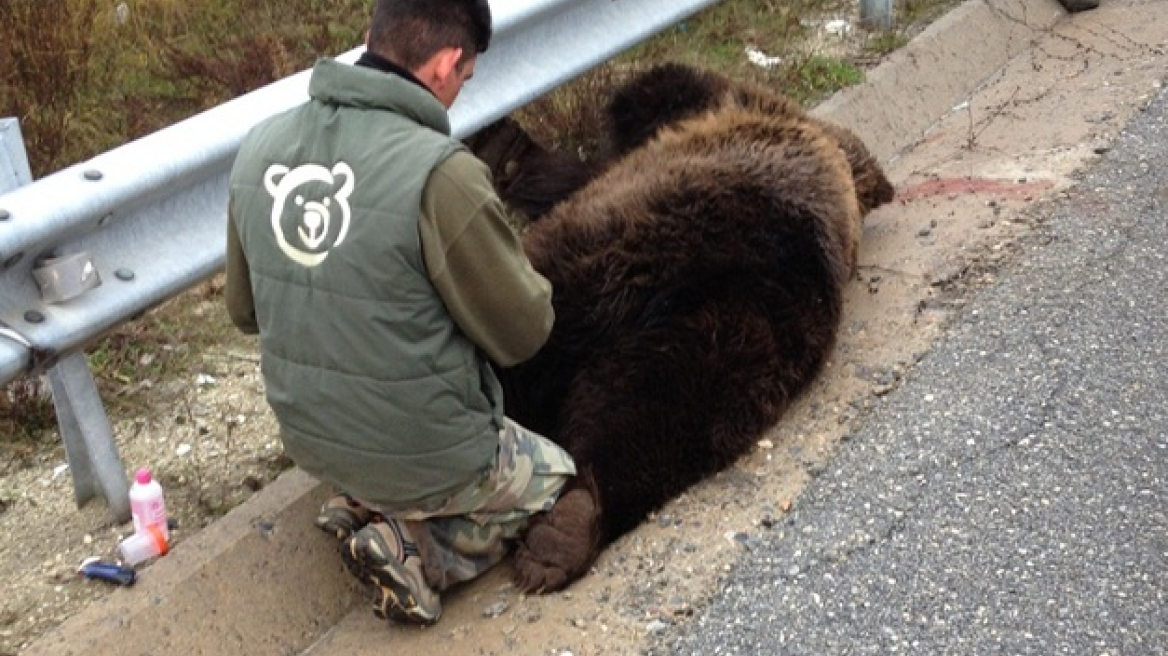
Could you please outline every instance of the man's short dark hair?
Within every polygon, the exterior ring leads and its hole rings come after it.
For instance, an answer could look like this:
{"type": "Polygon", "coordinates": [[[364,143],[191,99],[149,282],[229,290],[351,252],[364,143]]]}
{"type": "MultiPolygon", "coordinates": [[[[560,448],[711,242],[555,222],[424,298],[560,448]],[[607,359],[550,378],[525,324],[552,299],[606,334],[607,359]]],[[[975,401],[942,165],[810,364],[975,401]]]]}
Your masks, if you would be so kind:
{"type": "Polygon", "coordinates": [[[462,48],[465,58],[483,52],[488,48],[492,30],[490,9],[486,0],[376,0],[373,10],[369,34],[369,49],[401,66],[412,71],[420,67],[442,48],[462,48]]]}

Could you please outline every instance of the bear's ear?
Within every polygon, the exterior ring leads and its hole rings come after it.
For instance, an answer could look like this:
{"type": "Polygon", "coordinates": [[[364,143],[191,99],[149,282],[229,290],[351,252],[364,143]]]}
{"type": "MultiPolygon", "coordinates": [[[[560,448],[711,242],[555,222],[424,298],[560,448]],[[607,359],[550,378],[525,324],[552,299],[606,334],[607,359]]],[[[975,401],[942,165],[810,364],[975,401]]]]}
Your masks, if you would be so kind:
{"type": "Polygon", "coordinates": [[[332,172],[334,179],[339,176],[343,176],[346,180],[341,187],[334,195],[339,200],[343,201],[347,199],[354,189],[354,174],[350,166],[344,162],[340,162],[333,166],[332,172]]]}
{"type": "Polygon", "coordinates": [[[289,167],[278,164],[272,164],[266,171],[264,175],[264,181],[265,187],[273,198],[278,198],[280,193],[279,190],[279,180],[290,171],[289,167]]]}

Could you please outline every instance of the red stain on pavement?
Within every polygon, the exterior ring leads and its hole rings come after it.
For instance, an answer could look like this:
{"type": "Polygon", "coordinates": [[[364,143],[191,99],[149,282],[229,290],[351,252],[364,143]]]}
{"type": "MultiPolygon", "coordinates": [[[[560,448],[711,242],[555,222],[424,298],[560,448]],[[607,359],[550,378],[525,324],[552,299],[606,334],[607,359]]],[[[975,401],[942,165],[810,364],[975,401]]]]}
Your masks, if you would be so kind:
{"type": "Polygon", "coordinates": [[[1006,196],[1028,200],[1040,192],[1054,186],[1051,180],[1042,180],[1022,182],[1010,180],[983,178],[937,178],[902,188],[896,195],[896,200],[903,204],[922,198],[937,196],[952,196],[972,194],[988,194],[998,196],[1006,196]]]}

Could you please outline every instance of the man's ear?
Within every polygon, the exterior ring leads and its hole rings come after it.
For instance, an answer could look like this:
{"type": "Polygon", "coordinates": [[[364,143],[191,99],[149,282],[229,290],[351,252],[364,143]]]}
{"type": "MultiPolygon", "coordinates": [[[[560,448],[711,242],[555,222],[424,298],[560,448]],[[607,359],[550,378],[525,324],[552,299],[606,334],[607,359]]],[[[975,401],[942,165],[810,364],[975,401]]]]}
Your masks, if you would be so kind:
{"type": "Polygon", "coordinates": [[[436,81],[443,86],[450,80],[451,76],[456,74],[458,65],[461,60],[463,51],[461,48],[444,48],[435,54],[432,60],[434,66],[433,71],[436,81]]]}

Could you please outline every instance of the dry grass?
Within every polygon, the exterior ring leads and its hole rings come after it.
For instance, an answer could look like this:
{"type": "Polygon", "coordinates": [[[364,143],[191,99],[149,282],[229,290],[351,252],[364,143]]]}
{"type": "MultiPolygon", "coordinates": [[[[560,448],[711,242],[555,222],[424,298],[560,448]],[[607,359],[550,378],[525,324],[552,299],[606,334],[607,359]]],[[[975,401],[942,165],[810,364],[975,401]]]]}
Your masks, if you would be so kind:
{"type": "Polygon", "coordinates": [[[130,4],[85,0],[4,0],[0,5],[0,95],[0,115],[19,117],[34,177],[39,177],[171,124],[197,112],[309,66],[317,56],[345,51],[359,45],[367,18],[367,0],[291,0],[277,4],[237,0],[208,0],[197,2],[162,0],[130,4]]]}
{"type": "Polygon", "coordinates": [[[48,170],[64,161],[62,155],[78,132],[84,129],[78,113],[78,95],[84,90],[104,81],[98,78],[103,67],[95,65],[93,33],[99,6],[97,0],[46,0],[7,0],[0,4],[0,60],[0,94],[3,116],[17,116],[21,121],[30,160],[34,163],[34,172],[48,170]]]}

